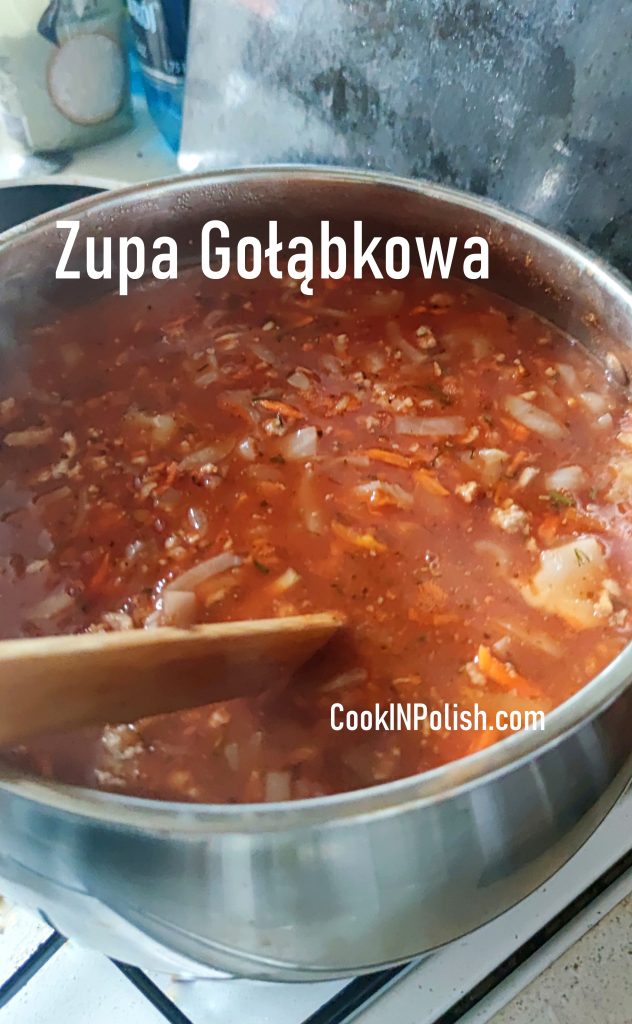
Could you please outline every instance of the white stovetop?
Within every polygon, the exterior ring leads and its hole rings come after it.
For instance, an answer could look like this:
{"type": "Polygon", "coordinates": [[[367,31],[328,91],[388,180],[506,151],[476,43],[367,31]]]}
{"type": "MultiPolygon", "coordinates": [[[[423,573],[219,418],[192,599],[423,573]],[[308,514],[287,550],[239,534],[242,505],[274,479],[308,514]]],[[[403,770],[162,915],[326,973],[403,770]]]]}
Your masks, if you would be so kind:
{"type": "MultiPolygon", "coordinates": [[[[491,1024],[543,1024],[544,1020],[557,1024],[632,1024],[632,893],[598,921],[597,919],[588,932],[577,941],[507,1005],[491,1018],[491,1024]]],[[[461,1023],[480,1021],[486,1017],[468,1016],[461,1023]]]]}

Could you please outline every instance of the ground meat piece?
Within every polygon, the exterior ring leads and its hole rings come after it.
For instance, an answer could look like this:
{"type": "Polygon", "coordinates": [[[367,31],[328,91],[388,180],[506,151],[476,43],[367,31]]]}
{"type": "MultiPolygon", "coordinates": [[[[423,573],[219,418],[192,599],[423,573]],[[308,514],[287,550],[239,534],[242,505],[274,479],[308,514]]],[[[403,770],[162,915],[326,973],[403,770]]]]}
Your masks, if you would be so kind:
{"type": "Polygon", "coordinates": [[[470,481],[455,488],[455,492],[462,500],[468,504],[471,504],[475,499],[478,493],[478,485],[476,481],[470,481]]]}
{"type": "Polygon", "coordinates": [[[530,530],[529,517],[527,512],[522,508],[513,502],[509,502],[509,504],[501,508],[496,508],[492,511],[491,518],[492,522],[506,532],[512,534],[521,532],[527,535],[530,530]]]}

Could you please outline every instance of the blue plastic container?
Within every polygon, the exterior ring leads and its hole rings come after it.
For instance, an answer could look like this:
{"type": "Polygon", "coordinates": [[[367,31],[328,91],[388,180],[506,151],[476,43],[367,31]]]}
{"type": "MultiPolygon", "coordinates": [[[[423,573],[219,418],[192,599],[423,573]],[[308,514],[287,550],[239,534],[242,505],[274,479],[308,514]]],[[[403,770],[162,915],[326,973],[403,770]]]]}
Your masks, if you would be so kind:
{"type": "Polygon", "coordinates": [[[158,128],[172,149],[178,151],[181,129],[189,13],[189,0],[127,0],[135,48],[140,64],[148,107],[158,128]]]}

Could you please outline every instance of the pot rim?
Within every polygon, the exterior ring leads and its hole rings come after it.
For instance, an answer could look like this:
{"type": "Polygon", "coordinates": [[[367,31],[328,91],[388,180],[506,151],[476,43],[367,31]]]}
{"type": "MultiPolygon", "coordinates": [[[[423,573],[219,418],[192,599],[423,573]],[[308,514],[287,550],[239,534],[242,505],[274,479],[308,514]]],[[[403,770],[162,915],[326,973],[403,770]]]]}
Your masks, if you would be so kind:
{"type": "MultiPolygon", "coordinates": [[[[135,828],[199,836],[209,831],[240,832],[275,831],[326,824],[334,824],[380,814],[394,814],[408,807],[444,800],[522,765],[536,752],[543,752],[577,731],[621,696],[632,683],[632,642],[612,662],[568,700],[546,715],[545,731],[519,732],[478,752],[423,773],[340,794],[284,802],[240,804],[198,804],[133,797],[41,780],[13,769],[1,769],[0,790],[64,812],[135,828]]],[[[36,217],[0,234],[0,252],[23,236],[52,226],[62,210],[78,215],[96,208],[116,207],[123,198],[149,199],[227,182],[245,183],[290,176],[321,184],[332,181],[365,187],[377,186],[407,191],[474,211],[533,240],[543,243],[591,277],[632,312],[632,291],[626,279],[587,248],[521,214],[514,213],[494,201],[422,179],[413,179],[379,172],[323,166],[278,164],[246,167],[152,180],[88,197],[36,217]]]]}

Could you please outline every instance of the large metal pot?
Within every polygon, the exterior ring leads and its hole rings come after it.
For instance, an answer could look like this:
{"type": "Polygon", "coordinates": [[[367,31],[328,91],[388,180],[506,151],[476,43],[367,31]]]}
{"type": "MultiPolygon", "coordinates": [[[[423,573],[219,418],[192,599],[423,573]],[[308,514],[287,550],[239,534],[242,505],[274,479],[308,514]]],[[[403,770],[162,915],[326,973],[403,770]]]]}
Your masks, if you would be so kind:
{"type": "MultiPolygon", "coordinates": [[[[157,803],[48,784],[4,771],[0,787],[0,871],[2,891],[41,910],[59,930],[113,956],[148,967],[213,974],[213,968],[262,978],[319,980],[400,961],[454,939],[506,910],[542,883],[580,847],[623,790],[632,769],[632,647],[579,693],[549,716],[546,732],[516,735],[471,757],[416,777],[340,796],[275,805],[215,806],[157,803]]],[[[609,351],[631,365],[632,295],[621,279],[579,247],[483,200],[423,183],[350,172],[279,168],[225,173],[152,185],[83,201],[72,207],[86,234],[176,235],[183,251],[194,255],[203,221],[219,216],[230,225],[234,237],[259,231],[272,217],[289,233],[313,233],[322,216],[343,233],[358,216],[371,234],[485,234],[492,250],[490,287],[545,315],[605,357],[609,351]]],[[[55,284],[53,274],[62,243],[52,214],[4,235],[0,244],[0,288],[3,316],[18,339],[25,312],[41,316],[79,298],[79,287],[55,284]]]]}

